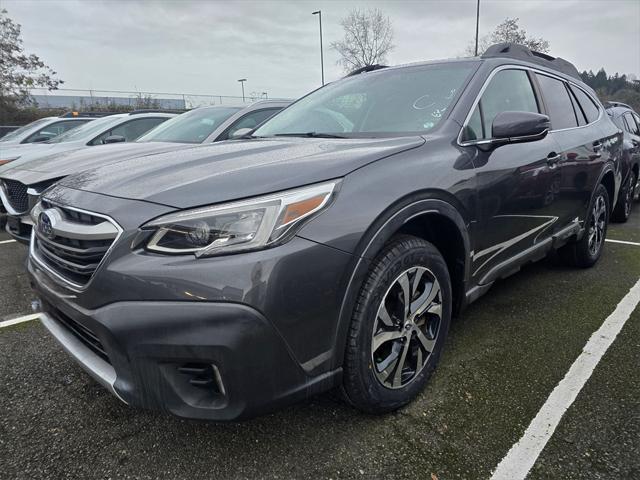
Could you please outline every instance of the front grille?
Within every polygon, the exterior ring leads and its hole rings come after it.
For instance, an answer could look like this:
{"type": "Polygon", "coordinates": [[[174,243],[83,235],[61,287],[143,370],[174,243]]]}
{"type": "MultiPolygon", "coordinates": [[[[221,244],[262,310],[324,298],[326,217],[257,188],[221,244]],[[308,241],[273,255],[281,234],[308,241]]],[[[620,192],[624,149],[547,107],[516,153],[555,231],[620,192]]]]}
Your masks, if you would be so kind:
{"type": "Polygon", "coordinates": [[[21,213],[28,211],[29,207],[29,201],[27,191],[27,186],[20,182],[13,180],[6,179],[3,180],[6,190],[7,199],[13,209],[18,212],[21,213]]]}
{"type": "Polygon", "coordinates": [[[46,309],[48,314],[51,316],[61,324],[87,347],[106,362],[110,363],[109,358],[100,340],[92,330],[69,317],[54,307],[48,306],[46,309]]]}
{"type": "Polygon", "coordinates": [[[88,283],[119,234],[119,230],[116,225],[105,217],[71,208],[52,204],[44,199],[37,208],[39,217],[35,219],[37,223],[32,240],[32,251],[35,258],[60,277],[76,286],[82,287],[88,283]],[[54,223],[49,230],[42,228],[42,222],[41,215],[53,212],[54,223]]]}

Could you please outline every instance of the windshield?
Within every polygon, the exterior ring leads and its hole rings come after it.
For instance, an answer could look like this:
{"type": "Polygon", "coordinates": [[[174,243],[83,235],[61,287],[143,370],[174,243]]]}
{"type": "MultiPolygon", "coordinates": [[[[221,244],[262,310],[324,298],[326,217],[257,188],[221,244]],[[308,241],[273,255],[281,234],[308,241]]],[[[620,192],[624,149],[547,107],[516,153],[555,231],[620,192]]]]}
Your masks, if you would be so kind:
{"type": "Polygon", "coordinates": [[[0,142],[10,141],[11,140],[20,137],[23,133],[28,132],[33,129],[35,129],[39,126],[45,124],[51,120],[49,116],[48,118],[44,118],[37,120],[19,128],[8,133],[0,139],[0,142]]]}
{"type": "Polygon", "coordinates": [[[268,136],[294,134],[336,135],[341,137],[404,133],[423,133],[433,129],[445,115],[452,101],[463,86],[476,62],[451,62],[377,71],[349,77],[315,91],[273,117],[254,132],[254,136],[268,136]]]}
{"type": "Polygon", "coordinates": [[[165,122],[137,140],[139,142],[162,142],[191,143],[196,144],[201,143],[216,129],[226,120],[242,108],[237,107],[202,107],[185,113],[165,122]]]}
{"type": "Polygon", "coordinates": [[[44,143],[50,144],[53,143],[59,143],[78,140],[100,134],[103,131],[122,120],[122,116],[106,116],[92,121],[77,128],[68,131],[44,143]]]}

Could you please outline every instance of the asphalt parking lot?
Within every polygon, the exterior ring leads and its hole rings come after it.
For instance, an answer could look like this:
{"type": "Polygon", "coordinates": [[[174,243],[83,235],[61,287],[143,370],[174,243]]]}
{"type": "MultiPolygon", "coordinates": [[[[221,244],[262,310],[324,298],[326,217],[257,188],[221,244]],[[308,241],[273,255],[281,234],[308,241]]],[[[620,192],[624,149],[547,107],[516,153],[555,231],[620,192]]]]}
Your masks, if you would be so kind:
{"type": "MultiPolygon", "coordinates": [[[[413,404],[394,414],[378,417],[360,414],[328,394],[245,423],[211,424],[180,420],[163,414],[137,410],[120,403],[85,374],[46,333],[37,320],[0,328],[0,477],[9,479],[60,478],[210,478],[221,479],[252,478],[467,479],[489,478],[501,460],[520,437],[593,334],[640,277],[640,245],[609,242],[600,263],[591,270],[568,269],[552,258],[528,267],[495,287],[453,324],[442,361],[429,386],[413,404]]],[[[640,307],[636,309],[563,418],[527,478],[640,479],[640,307]]],[[[32,297],[23,268],[27,249],[15,243],[0,243],[0,321],[29,314],[32,297]]],[[[630,222],[610,225],[608,239],[640,243],[640,206],[637,202],[630,222]]]]}

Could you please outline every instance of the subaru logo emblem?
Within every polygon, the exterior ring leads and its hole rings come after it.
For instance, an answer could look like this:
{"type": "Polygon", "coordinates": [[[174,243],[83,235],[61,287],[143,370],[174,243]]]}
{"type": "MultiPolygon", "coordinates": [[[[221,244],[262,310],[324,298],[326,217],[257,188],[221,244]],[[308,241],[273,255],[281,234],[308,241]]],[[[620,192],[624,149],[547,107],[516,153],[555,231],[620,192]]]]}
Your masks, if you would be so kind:
{"type": "Polygon", "coordinates": [[[51,239],[55,236],[54,233],[51,217],[45,212],[41,212],[39,216],[38,227],[39,232],[47,238],[51,239]]]}

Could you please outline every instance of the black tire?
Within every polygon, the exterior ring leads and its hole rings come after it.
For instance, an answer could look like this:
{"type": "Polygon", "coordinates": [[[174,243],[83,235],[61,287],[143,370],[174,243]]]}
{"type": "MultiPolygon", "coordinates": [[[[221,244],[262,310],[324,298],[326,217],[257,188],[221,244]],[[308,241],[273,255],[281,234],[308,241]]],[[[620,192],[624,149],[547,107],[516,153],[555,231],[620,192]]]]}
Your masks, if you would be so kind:
{"type": "Polygon", "coordinates": [[[450,278],[446,263],[439,251],[429,242],[413,236],[403,235],[393,238],[373,261],[359,294],[351,321],[345,354],[343,374],[343,394],[349,403],[360,410],[371,413],[386,413],[397,409],[410,402],[423,388],[435,368],[441,354],[448,331],[451,317],[452,294],[450,278]],[[409,292],[410,307],[404,308],[405,292],[409,292]],[[402,335],[398,338],[381,340],[380,334],[389,336],[402,335]],[[390,360],[395,356],[395,362],[390,360]]]}
{"type": "Polygon", "coordinates": [[[635,188],[637,180],[635,172],[631,171],[627,181],[620,191],[618,202],[611,215],[611,221],[619,223],[625,223],[629,219],[635,195],[635,188]]]}
{"type": "Polygon", "coordinates": [[[562,247],[559,251],[560,256],[568,265],[581,268],[588,268],[592,266],[597,262],[601,255],[603,250],[610,213],[610,205],[608,191],[601,183],[596,189],[590,202],[585,221],[585,231],[581,239],[562,247]]]}

